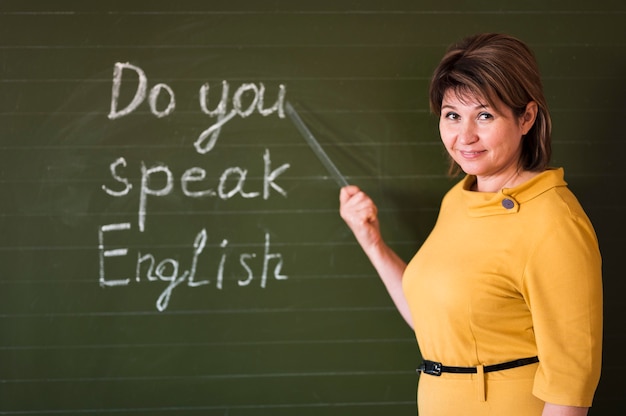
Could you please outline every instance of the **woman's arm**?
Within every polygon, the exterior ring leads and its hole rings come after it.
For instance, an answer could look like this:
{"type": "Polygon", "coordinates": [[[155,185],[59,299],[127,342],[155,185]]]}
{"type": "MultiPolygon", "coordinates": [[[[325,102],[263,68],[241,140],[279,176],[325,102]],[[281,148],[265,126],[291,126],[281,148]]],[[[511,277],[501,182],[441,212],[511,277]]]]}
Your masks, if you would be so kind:
{"type": "Polygon", "coordinates": [[[402,276],[407,265],[393,250],[386,245],[381,236],[377,214],[377,207],[369,197],[356,186],[345,186],[340,193],[340,214],[355,236],[357,240],[379,275],[398,310],[409,326],[413,327],[412,319],[407,302],[402,291],[402,276]]]}
{"type": "Polygon", "coordinates": [[[546,403],[543,411],[542,416],[586,416],[588,413],[588,407],[582,407],[564,406],[548,403],[546,403]]]}

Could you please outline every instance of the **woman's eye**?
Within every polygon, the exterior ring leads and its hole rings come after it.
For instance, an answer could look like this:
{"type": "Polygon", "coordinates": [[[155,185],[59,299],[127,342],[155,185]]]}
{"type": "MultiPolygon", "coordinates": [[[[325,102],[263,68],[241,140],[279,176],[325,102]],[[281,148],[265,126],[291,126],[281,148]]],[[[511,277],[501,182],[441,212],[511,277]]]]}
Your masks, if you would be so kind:
{"type": "Polygon", "coordinates": [[[479,119],[482,120],[488,120],[494,118],[492,117],[494,116],[489,113],[480,113],[479,115],[479,119]]]}
{"type": "Polygon", "coordinates": [[[445,118],[448,119],[453,120],[457,120],[459,117],[460,116],[456,113],[452,112],[448,112],[447,114],[446,112],[445,118]]]}

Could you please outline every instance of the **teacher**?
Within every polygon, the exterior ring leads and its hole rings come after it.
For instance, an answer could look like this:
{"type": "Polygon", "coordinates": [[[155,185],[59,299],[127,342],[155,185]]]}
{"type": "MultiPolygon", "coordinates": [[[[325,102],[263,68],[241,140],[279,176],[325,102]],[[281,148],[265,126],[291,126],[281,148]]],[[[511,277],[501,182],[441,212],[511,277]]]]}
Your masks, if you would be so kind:
{"type": "Polygon", "coordinates": [[[408,265],[382,241],[375,203],[355,185],[340,189],[340,213],[380,276],[400,313],[414,330],[424,362],[419,369],[418,406],[419,416],[480,415],[533,416],[579,416],[587,414],[600,377],[602,338],[602,303],[601,258],[594,229],[573,193],[568,189],[562,168],[551,168],[551,121],[535,56],[524,42],[504,34],[478,34],[451,46],[433,73],[429,93],[431,112],[439,117],[440,138],[450,157],[450,174],[465,172],[465,176],[443,198],[436,224],[428,238],[408,265]]]}

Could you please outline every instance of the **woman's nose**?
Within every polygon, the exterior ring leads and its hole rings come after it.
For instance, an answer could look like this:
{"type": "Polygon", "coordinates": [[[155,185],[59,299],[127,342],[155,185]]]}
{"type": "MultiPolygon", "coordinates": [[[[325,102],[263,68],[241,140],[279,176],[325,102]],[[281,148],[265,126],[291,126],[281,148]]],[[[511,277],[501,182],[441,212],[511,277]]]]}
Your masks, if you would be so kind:
{"type": "Polygon", "coordinates": [[[472,144],[478,140],[478,136],[474,125],[470,122],[466,122],[461,124],[459,132],[459,141],[463,144],[472,144]]]}

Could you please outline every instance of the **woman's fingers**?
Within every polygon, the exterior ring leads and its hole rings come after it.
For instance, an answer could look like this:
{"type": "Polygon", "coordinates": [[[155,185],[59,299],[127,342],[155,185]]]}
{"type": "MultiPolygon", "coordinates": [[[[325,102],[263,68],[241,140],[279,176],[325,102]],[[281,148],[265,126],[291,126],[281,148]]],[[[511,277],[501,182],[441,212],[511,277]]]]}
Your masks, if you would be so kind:
{"type": "Polygon", "coordinates": [[[374,221],[376,219],[377,209],[370,197],[355,186],[348,186],[343,188],[340,193],[340,214],[345,221],[356,225],[374,221]]]}

